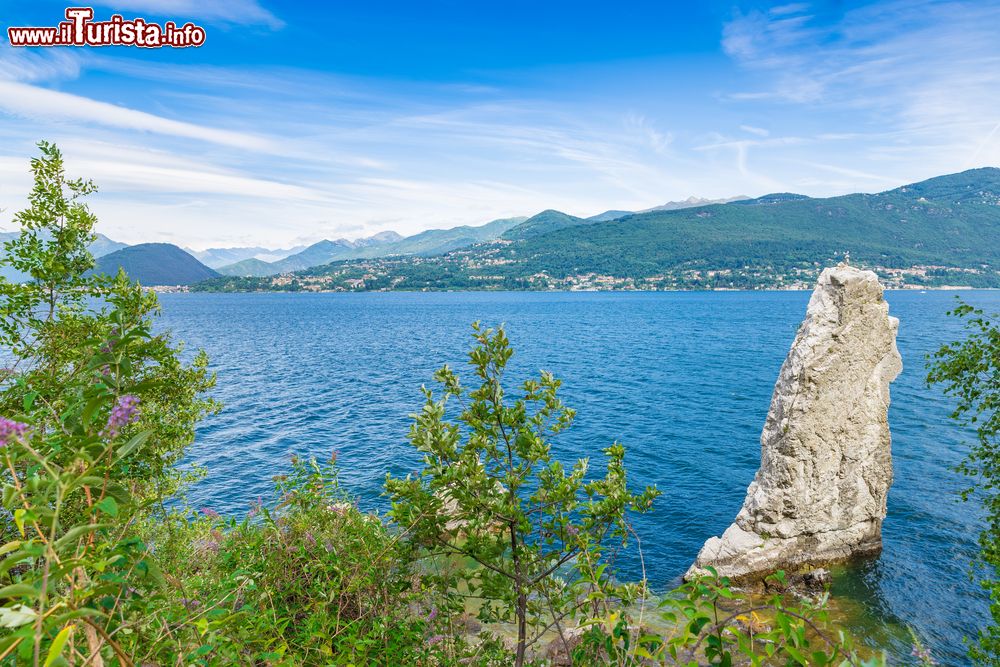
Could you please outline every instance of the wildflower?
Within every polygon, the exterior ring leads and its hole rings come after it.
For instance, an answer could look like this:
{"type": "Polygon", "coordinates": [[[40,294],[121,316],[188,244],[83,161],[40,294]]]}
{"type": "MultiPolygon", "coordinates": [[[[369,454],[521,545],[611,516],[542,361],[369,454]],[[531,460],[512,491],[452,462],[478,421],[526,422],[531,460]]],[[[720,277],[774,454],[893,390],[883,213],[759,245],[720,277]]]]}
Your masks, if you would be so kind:
{"type": "Polygon", "coordinates": [[[117,436],[121,428],[135,421],[138,416],[138,409],[139,399],[131,394],[119,397],[108,418],[107,424],[103,432],[106,437],[113,438],[117,436]]]}
{"type": "Polygon", "coordinates": [[[221,545],[221,534],[214,530],[207,538],[196,540],[194,543],[197,549],[204,554],[217,554],[221,545]]]}
{"type": "Polygon", "coordinates": [[[922,647],[924,646],[915,645],[911,651],[911,655],[919,660],[921,665],[938,665],[937,661],[934,659],[929,649],[922,647]]]}
{"type": "Polygon", "coordinates": [[[205,507],[200,510],[207,518],[214,519],[220,518],[221,515],[216,511],[210,508],[205,507]]]}
{"type": "Polygon", "coordinates": [[[188,611],[192,611],[196,609],[201,606],[201,602],[195,599],[181,598],[181,603],[188,611]]]}
{"type": "Polygon", "coordinates": [[[437,634],[433,636],[428,639],[427,643],[430,647],[444,640],[444,635],[437,634]]]}
{"type": "Polygon", "coordinates": [[[327,506],[328,511],[343,515],[347,510],[351,508],[351,504],[344,502],[335,502],[327,506]]]}
{"type": "Polygon", "coordinates": [[[428,621],[432,621],[437,617],[438,611],[435,605],[434,607],[432,607],[430,612],[427,618],[428,621]]]}
{"type": "Polygon", "coordinates": [[[8,445],[12,442],[22,440],[29,428],[27,424],[0,417],[0,447],[8,445]]]}

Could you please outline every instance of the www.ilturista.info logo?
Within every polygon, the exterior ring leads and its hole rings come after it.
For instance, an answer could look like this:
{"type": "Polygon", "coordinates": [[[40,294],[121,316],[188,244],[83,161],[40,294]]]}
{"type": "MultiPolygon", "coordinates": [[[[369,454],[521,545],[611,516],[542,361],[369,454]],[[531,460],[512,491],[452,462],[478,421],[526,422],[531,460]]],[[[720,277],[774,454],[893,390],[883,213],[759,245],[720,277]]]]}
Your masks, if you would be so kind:
{"type": "Polygon", "coordinates": [[[188,22],[178,27],[175,22],[169,21],[162,25],[139,18],[127,20],[117,13],[107,21],[93,21],[94,11],[89,7],[70,7],[65,10],[66,20],[53,27],[8,27],[7,31],[10,44],[15,47],[88,46],[134,46],[146,48],[173,47],[180,48],[201,46],[207,37],[204,28],[188,22]]]}

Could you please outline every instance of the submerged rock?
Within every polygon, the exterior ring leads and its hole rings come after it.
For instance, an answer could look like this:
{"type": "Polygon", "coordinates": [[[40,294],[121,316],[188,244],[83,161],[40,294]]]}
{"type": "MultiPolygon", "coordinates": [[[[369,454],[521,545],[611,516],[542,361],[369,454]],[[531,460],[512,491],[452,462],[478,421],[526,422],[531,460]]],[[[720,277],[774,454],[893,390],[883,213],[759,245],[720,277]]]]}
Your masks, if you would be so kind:
{"type": "Polygon", "coordinates": [[[708,539],[685,578],[712,566],[722,575],[739,580],[761,578],[778,569],[791,570],[881,552],[881,525],[886,513],[886,497],[893,478],[888,421],[889,385],[903,368],[895,342],[898,320],[890,316],[876,274],[842,264],[822,272],[790,351],[780,371],[761,438],[761,465],[733,524],[721,536],[708,539]]]}

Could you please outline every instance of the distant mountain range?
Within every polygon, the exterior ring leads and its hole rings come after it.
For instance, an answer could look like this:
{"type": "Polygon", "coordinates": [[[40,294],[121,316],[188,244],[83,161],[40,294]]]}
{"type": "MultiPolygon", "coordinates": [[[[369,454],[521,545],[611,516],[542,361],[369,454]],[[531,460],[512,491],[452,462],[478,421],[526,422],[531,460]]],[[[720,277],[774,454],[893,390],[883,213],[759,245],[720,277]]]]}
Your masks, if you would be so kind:
{"type": "Polygon", "coordinates": [[[407,238],[393,232],[385,232],[357,241],[338,240],[334,241],[324,240],[277,261],[268,262],[253,258],[217,268],[220,273],[231,276],[256,277],[276,275],[305,269],[339,260],[381,257],[393,255],[435,255],[476,243],[497,238],[510,228],[524,221],[525,217],[496,220],[478,227],[464,226],[442,230],[428,230],[407,238]]]}
{"type": "MultiPolygon", "coordinates": [[[[211,248],[199,251],[163,243],[128,245],[99,234],[90,249],[96,259],[114,255],[104,261],[99,261],[96,270],[114,274],[119,267],[125,267],[128,273],[146,285],[185,285],[218,275],[240,277],[266,277],[306,270],[336,261],[397,256],[434,256],[500,238],[516,227],[513,238],[526,238],[532,235],[578,224],[585,220],[556,211],[546,211],[531,218],[521,217],[498,219],[482,225],[427,230],[407,238],[391,230],[353,241],[347,239],[323,240],[308,246],[303,245],[282,249],[272,249],[260,246],[211,248]],[[134,248],[121,254],[117,251],[134,248]]],[[[669,202],[652,210],[662,210],[737,200],[708,200],[693,197],[680,202],[669,202]]],[[[586,220],[610,220],[634,214],[629,211],[609,211],[586,220]]],[[[0,267],[0,274],[18,282],[27,278],[9,267],[0,267]]],[[[15,236],[18,232],[0,232],[0,243],[15,236]]]]}
{"type": "Polygon", "coordinates": [[[671,201],[655,207],[638,211],[613,210],[609,210],[597,215],[585,218],[590,221],[601,222],[615,220],[632,214],[660,211],[678,210],[688,208],[718,204],[722,204],[747,200],[751,198],[744,195],[720,199],[706,199],[693,196],[681,201],[671,201]]]}
{"type": "Polygon", "coordinates": [[[810,287],[820,269],[849,255],[853,264],[873,268],[889,286],[955,285],[1000,288],[1000,168],[983,168],[935,178],[876,194],[854,194],[823,199],[785,192],[723,203],[678,207],[673,204],[627,215],[615,210],[586,220],[550,209],[510,227],[497,238],[436,254],[340,260],[279,278],[224,278],[207,281],[196,288],[208,290],[534,289],[647,289],[810,287]]]}
{"type": "Polygon", "coordinates": [[[267,262],[273,262],[304,250],[307,246],[301,245],[290,248],[274,250],[259,246],[251,247],[210,248],[202,251],[198,251],[187,248],[182,248],[187,252],[209,267],[215,269],[249,259],[255,259],[267,262]]]}
{"type": "MultiPolygon", "coordinates": [[[[713,200],[691,198],[635,212],[610,210],[587,219],[548,209],[531,217],[498,219],[483,225],[430,230],[405,238],[391,231],[358,240],[324,240],[309,246],[275,250],[259,247],[233,247],[190,252],[164,242],[127,246],[100,235],[91,247],[101,272],[114,273],[121,267],[145,285],[190,285],[207,290],[508,289],[647,289],[784,287],[809,286],[820,268],[850,254],[852,262],[875,269],[889,286],[940,285],[1000,286],[1000,169],[984,168],[936,178],[881,193],[814,198],[792,193],[713,200]]],[[[4,266],[4,276],[23,279],[4,266]]],[[[0,233],[0,243],[15,234],[0,233]]]]}

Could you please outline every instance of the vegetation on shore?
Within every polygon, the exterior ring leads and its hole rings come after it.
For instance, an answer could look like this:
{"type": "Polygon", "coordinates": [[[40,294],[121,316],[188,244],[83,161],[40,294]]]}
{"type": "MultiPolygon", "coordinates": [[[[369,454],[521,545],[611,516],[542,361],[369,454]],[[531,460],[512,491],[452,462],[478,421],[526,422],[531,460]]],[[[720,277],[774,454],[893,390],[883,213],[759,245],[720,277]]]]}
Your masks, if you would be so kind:
{"type": "Polygon", "coordinates": [[[970,653],[979,664],[1000,666],[1000,582],[997,578],[997,570],[1000,566],[1000,324],[982,311],[961,302],[951,313],[963,320],[969,333],[964,340],[944,345],[932,355],[928,383],[941,385],[946,393],[958,400],[952,418],[975,432],[975,439],[968,456],[958,469],[973,480],[973,485],[963,493],[963,499],[979,499],[985,507],[987,522],[979,537],[980,555],[976,573],[991,598],[992,624],[979,634],[979,646],[972,646],[970,653]]]}
{"type": "Polygon", "coordinates": [[[42,142],[29,208],[16,216],[23,234],[7,244],[7,261],[33,278],[25,284],[0,281],[0,344],[12,359],[0,375],[0,454],[3,516],[0,532],[0,664],[61,665],[493,665],[552,664],[677,665],[875,665],[885,661],[831,625],[824,610],[826,594],[796,596],[777,575],[778,592],[763,600],[746,598],[713,574],[654,599],[644,581],[624,583],[615,576],[614,555],[636,536],[628,519],[631,511],[654,511],[655,489],[628,490],[624,446],[609,444],[604,475],[591,475],[586,459],[565,466],[554,457],[549,437],[570,426],[573,414],[558,398],[559,381],[545,373],[511,393],[504,370],[513,353],[504,331],[476,328],[469,360],[475,381],[467,388],[448,367],[435,374],[443,394],[428,392],[410,431],[413,445],[424,454],[424,470],[405,479],[386,479],[393,510],[385,517],[360,511],[337,482],[336,462],[293,459],[289,473],[276,477],[276,500],[256,503],[242,519],[186,507],[182,491],[195,475],[176,468],[202,417],[220,408],[205,393],[215,384],[203,353],[186,364],[168,335],[151,332],[157,300],[122,273],[113,278],[90,275],[94,217],[79,199],[95,190],[88,181],[66,179],[59,150],[42,142]]]}

